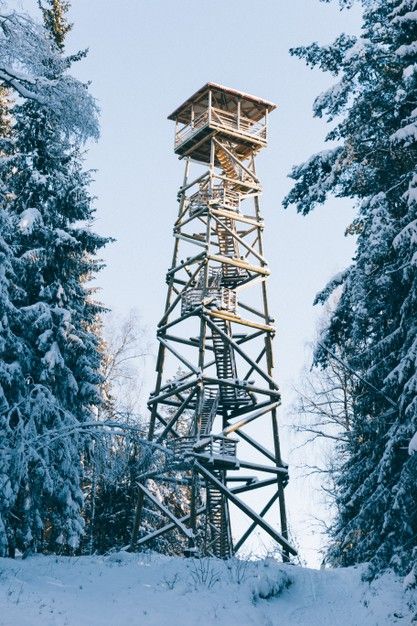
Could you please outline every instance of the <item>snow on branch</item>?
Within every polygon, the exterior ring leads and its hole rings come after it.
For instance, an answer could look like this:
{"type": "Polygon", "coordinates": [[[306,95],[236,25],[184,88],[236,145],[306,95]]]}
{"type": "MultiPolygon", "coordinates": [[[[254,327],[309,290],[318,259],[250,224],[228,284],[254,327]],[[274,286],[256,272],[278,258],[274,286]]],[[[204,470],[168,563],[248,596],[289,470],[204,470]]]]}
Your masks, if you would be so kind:
{"type": "Polygon", "coordinates": [[[351,266],[333,276],[331,280],[327,284],[324,289],[319,292],[315,297],[314,301],[314,305],[318,304],[322,304],[327,301],[331,294],[335,291],[337,287],[343,285],[351,269],[351,266]]]}
{"type": "Polygon", "coordinates": [[[8,13],[0,12],[0,79],[23,98],[33,100],[53,111],[64,133],[75,135],[83,141],[90,137],[98,138],[97,106],[93,98],[88,94],[86,85],[67,74],[68,62],[51,43],[41,25],[35,23],[27,16],[14,12],[8,13]]]}
{"type": "Polygon", "coordinates": [[[413,436],[409,443],[408,448],[408,453],[410,456],[417,452],[417,431],[413,436]]]}
{"type": "Polygon", "coordinates": [[[408,12],[403,15],[398,15],[399,11],[397,8],[397,11],[392,14],[393,16],[396,12],[397,13],[396,17],[393,20],[394,25],[396,23],[400,24],[404,23],[417,22],[417,10],[411,11],[408,12]]]}

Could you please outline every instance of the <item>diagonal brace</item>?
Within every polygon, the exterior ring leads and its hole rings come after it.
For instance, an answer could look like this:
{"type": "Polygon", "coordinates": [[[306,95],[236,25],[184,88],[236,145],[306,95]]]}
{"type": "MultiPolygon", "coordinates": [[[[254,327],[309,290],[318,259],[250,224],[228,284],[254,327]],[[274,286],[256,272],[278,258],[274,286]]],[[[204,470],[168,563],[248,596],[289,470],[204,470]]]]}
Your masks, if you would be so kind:
{"type": "Polygon", "coordinates": [[[184,533],[187,538],[192,539],[194,535],[191,529],[187,528],[175,515],[156,498],[143,484],[139,483],[138,486],[145,496],[149,499],[163,512],[179,530],[184,533]]]}
{"type": "Polygon", "coordinates": [[[276,531],[259,515],[243,502],[209,471],[203,466],[197,462],[195,464],[195,468],[199,473],[216,486],[218,490],[226,496],[226,497],[249,517],[287,551],[294,556],[297,555],[297,551],[293,547],[281,534],[276,531]]]}

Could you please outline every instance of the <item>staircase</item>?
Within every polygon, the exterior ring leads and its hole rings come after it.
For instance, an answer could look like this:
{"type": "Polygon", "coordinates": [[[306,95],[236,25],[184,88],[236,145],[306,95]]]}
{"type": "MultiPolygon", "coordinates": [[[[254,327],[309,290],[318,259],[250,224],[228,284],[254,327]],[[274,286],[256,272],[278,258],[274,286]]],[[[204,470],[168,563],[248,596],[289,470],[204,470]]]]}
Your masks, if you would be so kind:
{"type": "MultiPolygon", "coordinates": [[[[217,377],[221,380],[237,380],[237,371],[233,347],[218,333],[213,330],[212,335],[213,348],[216,364],[217,377]]],[[[220,390],[220,397],[222,406],[234,407],[241,404],[252,402],[252,400],[248,393],[244,390],[227,385],[221,385],[220,390]]],[[[222,319],[213,319],[214,324],[224,333],[230,336],[231,332],[230,322],[222,319]]]]}
{"type": "MultiPolygon", "coordinates": [[[[230,558],[233,554],[233,545],[231,533],[228,500],[216,486],[207,481],[206,494],[208,537],[207,552],[218,558],[230,558]]],[[[222,408],[239,408],[240,405],[252,402],[252,398],[245,389],[241,389],[228,385],[220,385],[217,397],[205,395],[203,399],[200,418],[200,434],[210,435],[213,423],[218,410],[219,399],[222,408]]],[[[220,381],[237,381],[237,370],[234,349],[227,340],[213,328],[212,333],[212,343],[216,365],[217,377],[220,381]]],[[[240,259],[239,243],[235,236],[236,232],[236,221],[231,217],[219,217],[215,224],[220,256],[232,259],[240,259]]],[[[230,181],[224,183],[231,195],[235,195],[242,189],[248,189],[240,184],[239,176],[243,182],[249,178],[233,161],[226,152],[217,146],[216,155],[225,175],[230,181]]],[[[219,286],[233,290],[248,277],[248,270],[222,262],[221,270],[218,274],[219,286]]],[[[214,318],[213,322],[218,329],[230,338],[232,333],[230,321],[214,318]]],[[[226,471],[222,469],[210,469],[214,476],[224,484],[226,479],[226,471]]]]}
{"type": "MultiPolygon", "coordinates": [[[[228,505],[227,500],[220,491],[220,490],[209,482],[207,482],[207,509],[208,513],[207,518],[209,529],[208,537],[210,538],[209,543],[207,547],[209,552],[215,557],[224,559],[232,556],[232,543],[228,505]]],[[[224,478],[221,471],[213,472],[217,479],[223,482],[224,478]]]]}
{"type": "MultiPolygon", "coordinates": [[[[218,240],[220,254],[225,257],[237,259],[240,259],[239,243],[233,235],[236,231],[236,222],[231,218],[223,218],[216,223],[216,232],[218,240]]],[[[244,269],[228,264],[223,264],[222,273],[222,286],[231,288],[235,287],[246,279],[249,273],[244,269]]]]}
{"type": "Polygon", "coordinates": [[[216,416],[219,402],[220,395],[218,391],[215,395],[210,394],[206,388],[204,394],[200,416],[200,435],[207,435],[211,433],[213,423],[216,416]]]}
{"type": "MultiPolygon", "coordinates": [[[[222,336],[213,329],[212,336],[213,346],[216,365],[217,377],[221,380],[233,380],[237,378],[236,364],[232,347],[224,340],[222,336]]],[[[220,388],[220,395],[223,406],[228,406],[236,404],[237,397],[235,387],[223,385],[220,388]]],[[[231,331],[230,327],[230,323],[225,320],[215,318],[214,323],[220,330],[229,335],[231,331]]]]}
{"type": "Polygon", "coordinates": [[[228,156],[226,152],[219,147],[217,147],[216,154],[218,160],[224,172],[228,178],[233,179],[237,179],[237,173],[232,159],[228,156]]]}
{"type": "Polygon", "coordinates": [[[229,156],[226,151],[217,144],[216,149],[216,157],[224,173],[229,180],[228,185],[232,191],[238,192],[239,191],[248,191],[248,184],[253,185],[255,181],[252,177],[229,156]]]}
{"type": "Polygon", "coordinates": [[[222,223],[218,223],[216,228],[217,232],[219,247],[220,254],[224,256],[239,258],[239,249],[238,242],[232,234],[228,229],[230,229],[234,234],[236,231],[235,219],[227,218],[223,218],[222,223]]]}

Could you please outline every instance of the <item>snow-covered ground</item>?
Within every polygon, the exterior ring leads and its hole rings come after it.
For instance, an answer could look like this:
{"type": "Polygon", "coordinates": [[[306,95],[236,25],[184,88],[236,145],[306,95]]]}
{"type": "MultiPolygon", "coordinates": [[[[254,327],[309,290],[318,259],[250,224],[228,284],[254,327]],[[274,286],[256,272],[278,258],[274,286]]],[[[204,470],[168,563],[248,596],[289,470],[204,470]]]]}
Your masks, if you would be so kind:
{"type": "Polygon", "coordinates": [[[404,590],[401,581],[389,573],[370,585],[361,581],[361,567],[321,571],[280,564],[271,558],[251,563],[234,559],[228,562],[206,559],[201,560],[173,558],[147,553],[136,555],[119,553],[104,557],[52,557],[38,556],[22,560],[0,559],[0,626],[209,626],[214,625],[235,626],[340,626],[378,626],[398,624],[409,625],[416,610],[417,592],[404,590]]]}

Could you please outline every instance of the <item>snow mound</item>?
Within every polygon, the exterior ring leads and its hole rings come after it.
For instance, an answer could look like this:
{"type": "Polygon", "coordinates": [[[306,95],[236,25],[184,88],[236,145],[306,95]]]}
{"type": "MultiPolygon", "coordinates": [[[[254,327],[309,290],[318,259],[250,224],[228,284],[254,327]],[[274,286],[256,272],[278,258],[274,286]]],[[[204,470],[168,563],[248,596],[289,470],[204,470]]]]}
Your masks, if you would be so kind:
{"type": "Polygon", "coordinates": [[[402,581],[389,572],[370,585],[362,581],[363,567],[329,570],[311,570],[279,563],[271,558],[257,561],[172,558],[151,553],[131,554],[120,552],[101,557],[68,557],[36,556],[23,560],[0,559],[0,626],[147,626],[308,626],[386,626],[411,624],[415,611],[416,591],[403,588],[402,581]]]}
{"type": "Polygon", "coordinates": [[[35,208],[29,208],[24,210],[20,216],[19,225],[19,229],[25,234],[31,234],[33,230],[35,224],[42,221],[42,217],[39,211],[35,208]]]}
{"type": "Polygon", "coordinates": [[[409,443],[408,448],[408,454],[410,455],[414,454],[417,450],[417,431],[413,436],[409,443]]]}

